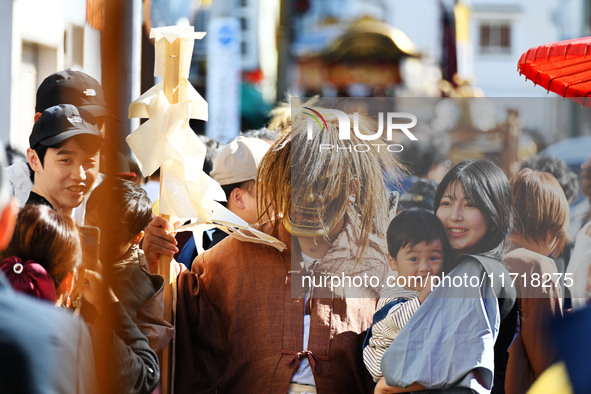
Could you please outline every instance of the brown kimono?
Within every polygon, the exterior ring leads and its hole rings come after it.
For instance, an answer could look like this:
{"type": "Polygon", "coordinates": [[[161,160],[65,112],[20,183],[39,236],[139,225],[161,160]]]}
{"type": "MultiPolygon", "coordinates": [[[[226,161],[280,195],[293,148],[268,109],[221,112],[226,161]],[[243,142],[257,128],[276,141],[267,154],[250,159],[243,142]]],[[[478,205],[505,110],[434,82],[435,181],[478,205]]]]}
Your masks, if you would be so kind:
{"type": "MultiPolygon", "coordinates": [[[[316,298],[313,292],[309,309],[311,317],[308,351],[303,353],[304,299],[292,295],[292,281],[301,280],[302,273],[297,270],[301,256],[299,251],[291,248],[291,235],[281,226],[277,233],[272,234],[289,246],[286,251],[280,252],[271,247],[258,244],[242,242],[230,237],[196,258],[190,272],[183,272],[179,278],[176,322],[175,391],[179,393],[285,393],[302,358],[307,358],[313,370],[317,391],[321,393],[356,393],[373,392],[372,381],[362,362],[362,346],[363,334],[371,322],[377,300],[378,293],[370,288],[356,294],[366,296],[355,298],[316,298]],[[292,265],[291,257],[298,260],[292,265]]],[[[350,225],[346,225],[325,257],[317,263],[316,272],[334,272],[346,266],[350,273],[385,274],[387,265],[383,249],[375,242],[371,243],[362,261],[356,264],[351,245],[356,245],[350,225]]],[[[269,224],[262,228],[270,233],[269,224]]]]}

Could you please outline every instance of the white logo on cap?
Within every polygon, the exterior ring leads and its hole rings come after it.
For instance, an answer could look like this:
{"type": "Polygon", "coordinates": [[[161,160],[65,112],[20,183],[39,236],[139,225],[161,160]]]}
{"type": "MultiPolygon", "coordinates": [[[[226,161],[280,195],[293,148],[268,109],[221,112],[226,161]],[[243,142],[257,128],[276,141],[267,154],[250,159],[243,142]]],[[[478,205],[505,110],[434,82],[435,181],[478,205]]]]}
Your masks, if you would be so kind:
{"type": "Polygon", "coordinates": [[[73,115],[69,117],[68,116],[68,120],[72,123],[79,123],[83,122],[83,119],[78,115],[73,115]]]}
{"type": "Polygon", "coordinates": [[[96,96],[96,91],[94,89],[88,88],[82,92],[87,96],[96,96]]]}

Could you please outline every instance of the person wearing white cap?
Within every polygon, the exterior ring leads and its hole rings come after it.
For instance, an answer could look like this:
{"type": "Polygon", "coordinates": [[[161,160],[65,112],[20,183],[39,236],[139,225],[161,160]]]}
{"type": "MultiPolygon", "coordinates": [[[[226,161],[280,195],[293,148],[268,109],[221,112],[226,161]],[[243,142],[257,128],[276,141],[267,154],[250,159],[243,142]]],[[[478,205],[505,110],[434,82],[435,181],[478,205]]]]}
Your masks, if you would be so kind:
{"type": "MultiPolygon", "coordinates": [[[[270,147],[270,143],[258,138],[251,138],[240,136],[222,148],[214,160],[213,167],[210,175],[221,185],[226,195],[226,202],[221,202],[231,211],[250,224],[254,224],[258,218],[257,205],[255,193],[255,180],[259,163],[270,147]]],[[[189,267],[197,255],[194,237],[185,244],[178,257],[178,261],[189,267]]],[[[217,229],[203,233],[203,250],[209,249],[225,238],[228,234],[221,230],[217,229]]]]}
{"type": "Polygon", "coordinates": [[[255,193],[255,180],[259,163],[270,147],[270,144],[260,139],[254,138],[238,137],[220,150],[213,164],[211,175],[222,187],[226,194],[228,209],[239,216],[249,224],[253,224],[257,220],[257,216],[255,193]]]}

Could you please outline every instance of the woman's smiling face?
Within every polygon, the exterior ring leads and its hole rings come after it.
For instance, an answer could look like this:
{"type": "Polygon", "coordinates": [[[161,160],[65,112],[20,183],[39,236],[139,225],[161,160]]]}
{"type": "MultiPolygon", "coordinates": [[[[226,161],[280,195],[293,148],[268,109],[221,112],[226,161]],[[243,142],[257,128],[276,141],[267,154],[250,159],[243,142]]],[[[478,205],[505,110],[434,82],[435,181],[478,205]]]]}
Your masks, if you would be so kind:
{"type": "Polygon", "coordinates": [[[486,219],[479,208],[476,207],[473,202],[466,198],[462,185],[458,181],[448,185],[436,210],[436,215],[442,223],[451,246],[456,251],[462,253],[469,253],[475,246],[481,242],[486,235],[488,230],[488,224],[486,219]]]}

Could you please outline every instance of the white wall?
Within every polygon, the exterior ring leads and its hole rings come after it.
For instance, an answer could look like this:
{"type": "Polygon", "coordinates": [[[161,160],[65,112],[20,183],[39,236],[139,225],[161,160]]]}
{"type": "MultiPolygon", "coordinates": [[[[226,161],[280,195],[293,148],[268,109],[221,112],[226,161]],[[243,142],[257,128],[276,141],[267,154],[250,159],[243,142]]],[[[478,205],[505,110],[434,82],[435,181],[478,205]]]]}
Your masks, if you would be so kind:
{"type": "Polygon", "coordinates": [[[28,146],[28,139],[33,123],[34,109],[36,89],[45,77],[57,71],[70,67],[81,69],[100,80],[100,33],[86,26],[86,2],[82,0],[1,0],[0,5],[0,53],[8,54],[0,64],[0,84],[3,88],[0,94],[0,141],[6,144],[9,140],[11,145],[24,152],[28,146]],[[64,32],[68,32],[67,42],[71,43],[73,27],[81,35],[74,53],[64,56],[64,32]]]}
{"type": "Polygon", "coordinates": [[[259,0],[258,15],[259,22],[258,27],[259,59],[264,78],[261,84],[261,88],[263,96],[268,102],[274,102],[276,97],[277,59],[278,55],[277,50],[277,41],[276,34],[279,16],[279,1],[275,0],[259,0]]]}
{"type": "Polygon", "coordinates": [[[64,13],[63,0],[15,0],[13,4],[12,21],[8,20],[7,14],[1,13],[2,25],[12,26],[11,50],[10,63],[10,94],[9,104],[10,112],[8,131],[11,145],[23,151],[28,147],[28,139],[33,123],[35,95],[36,88],[46,76],[63,67],[63,47],[64,13]]]}
{"type": "Polygon", "coordinates": [[[474,59],[474,73],[476,85],[483,89],[487,96],[508,97],[542,97],[547,96],[545,90],[539,87],[534,87],[533,83],[526,81],[517,72],[517,66],[520,56],[530,48],[543,44],[557,41],[567,38],[565,34],[576,35],[576,31],[581,32],[580,0],[568,0],[564,2],[556,0],[545,0],[497,1],[493,3],[487,0],[472,0],[471,31],[474,59]],[[479,33],[479,22],[487,20],[510,21],[512,26],[511,43],[511,52],[507,54],[481,54],[478,47],[479,33]],[[519,9],[515,11],[495,11],[494,8],[505,4],[510,8],[519,9]],[[490,3],[495,6],[489,7],[490,3]]]}
{"type": "MultiPolygon", "coordinates": [[[[0,86],[3,86],[0,90],[0,142],[5,144],[9,141],[11,116],[10,109],[10,98],[12,83],[11,75],[12,71],[12,62],[5,57],[4,61],[0,61],[0,86]]],[[[0,1],[0,53],[9,55],[12,51],[13,1],[0,1]]]]}
{"type": "Polygon", "coordinates": [[[439,2],[432,0],[391,0],[386,2],[387,10],[384,22],[388,23],[404,32],[415,45],[418,51],[428,56],[439,58],[441,50],[440,19],[439,2]]]}
{"type": "Polygon", "coordinates": [[[86,22],[86,1],[76,0],[62,0],[64,4],[63,17],[67,22],[80,26],[84,26],[86,22]]]}

